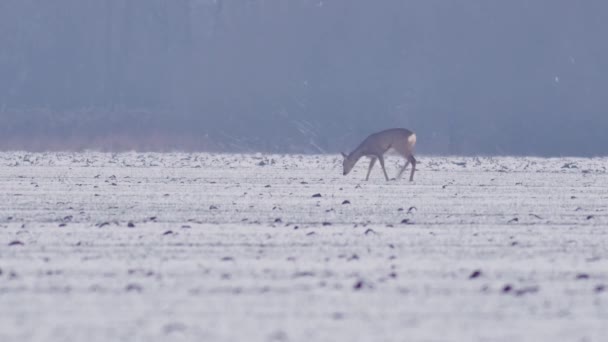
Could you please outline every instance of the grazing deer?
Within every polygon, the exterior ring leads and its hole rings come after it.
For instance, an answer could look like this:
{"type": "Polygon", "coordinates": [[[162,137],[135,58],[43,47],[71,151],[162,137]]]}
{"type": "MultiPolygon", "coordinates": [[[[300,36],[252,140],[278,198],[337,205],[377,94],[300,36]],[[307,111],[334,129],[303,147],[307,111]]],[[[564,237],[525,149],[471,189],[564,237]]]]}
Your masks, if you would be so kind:
{"type": "Polygon", "coordinates": [[[343,175],[347,175],[362,156],[366,156],[371,158],[367,175],[365,180],[368,181],[371,170],[378,159],[387,182],[389,179],[384,164],[384,159],[383,155],[391,148],[395,150],[406,159],[406,163],[400,171],[397,178],[400,178],[402,174],[410,163],[412,164],[410,176],[410,181],[413,181],[416,165],[416,160],[413,155],[413,151],[416,140],[416,135],[412,132],[406,129],[398,128],[386,130],[376,133],[370,135],[352,152],[348,155],[342,153],[344,158],[343,165],[343,175]]]}

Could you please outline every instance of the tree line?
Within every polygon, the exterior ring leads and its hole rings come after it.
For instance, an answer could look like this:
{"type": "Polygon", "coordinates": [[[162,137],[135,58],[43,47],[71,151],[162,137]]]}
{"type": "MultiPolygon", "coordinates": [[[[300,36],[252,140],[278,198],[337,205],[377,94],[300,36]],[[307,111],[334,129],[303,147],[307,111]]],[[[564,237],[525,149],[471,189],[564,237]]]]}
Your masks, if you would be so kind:
{"type": "Polygon", "coordinates": [[[606,88],[608,47],[603,41],[608,24],[604,17],[608,4],[601,1],[514,1],[332,0],[3,0],[0,5],[0,149],[103,149],[255,151],[318,153],[347,149],[370,132],[392,126],[409,127],[417,132],[420,152],[446,154],[602,155],[608,142],[604,131],[608,124],[606,88]]]}

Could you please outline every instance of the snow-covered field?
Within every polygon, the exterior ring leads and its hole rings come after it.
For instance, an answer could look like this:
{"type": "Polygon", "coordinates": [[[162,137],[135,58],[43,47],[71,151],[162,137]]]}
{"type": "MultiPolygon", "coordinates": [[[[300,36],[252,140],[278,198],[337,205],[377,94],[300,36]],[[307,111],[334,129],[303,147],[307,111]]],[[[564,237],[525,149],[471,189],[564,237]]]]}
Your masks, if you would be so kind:
{"type": "MultiPolygon", "coordinates": [[[[608,159],[470,158],[421,157],[415,182],[384,180],[378,167],[369,182],[363,182],[368,162],[362,161],[348,177],[341,176],[341,159],[336,156],[225,155],[205,154],[0,153],[0,342],[25,341],[415,341],[608,341],[608,159]]],[[[388,158],[389,175],[397,173],[399,158],[388,158]]]]}

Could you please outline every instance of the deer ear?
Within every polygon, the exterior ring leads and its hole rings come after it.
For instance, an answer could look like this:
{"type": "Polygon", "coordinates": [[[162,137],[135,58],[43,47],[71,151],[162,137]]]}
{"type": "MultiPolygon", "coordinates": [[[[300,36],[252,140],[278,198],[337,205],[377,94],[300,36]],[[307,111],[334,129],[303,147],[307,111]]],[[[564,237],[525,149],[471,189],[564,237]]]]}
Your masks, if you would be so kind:
{"type": "Polygon", "coordinates": [[[349,157],[343,152],[341,152],[341,155],[345,158],[349,157]]]}

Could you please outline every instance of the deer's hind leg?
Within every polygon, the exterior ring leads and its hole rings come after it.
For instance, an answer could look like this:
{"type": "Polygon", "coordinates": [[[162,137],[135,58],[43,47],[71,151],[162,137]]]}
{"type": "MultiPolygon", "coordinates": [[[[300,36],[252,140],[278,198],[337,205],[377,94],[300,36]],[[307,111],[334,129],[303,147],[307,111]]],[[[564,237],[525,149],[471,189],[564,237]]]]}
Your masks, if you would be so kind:
{"type": "Polygon", "coordinates": [[[416,160],[412,154],[410,154],[408,158],[408,161],[411,162],[412,166],[410,176],[410,182],[413,181],[414,174],[416,169],[416,160]]]}
{"type": "Polygon", "coordinates": [[[402,167],[397,176],[397,179],[400,179],[403,173],[406,169],[410,163],[410,161],[406,159],[406,162],[404,166],[402,167]]]}
{"type": "Polygon", "coordinates": [[[405,164],[401,169],[397,177],[398,178],[400,178],[410,163],[412,164],[410,176],[410,181],[413,181],[413,178],[416,166],[416,160],[413,155],[408,145],[402,145],[404,146],[400,146],[396,149],[398,153],[406,159],[406,163],[405,164]]]}
{"type": "Polygon", "coordinates": [[[371,158],[368,170],[367,175],[365,180],[368,181],[371,171],[373,167],[374,166],[377,159],[376,157],[371,157],[371,158]]]}

